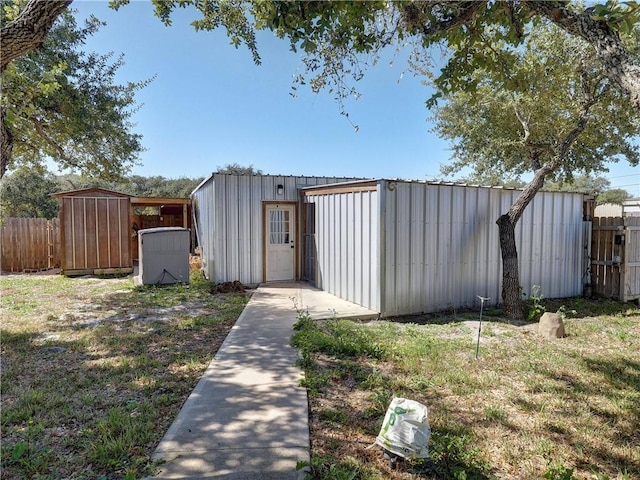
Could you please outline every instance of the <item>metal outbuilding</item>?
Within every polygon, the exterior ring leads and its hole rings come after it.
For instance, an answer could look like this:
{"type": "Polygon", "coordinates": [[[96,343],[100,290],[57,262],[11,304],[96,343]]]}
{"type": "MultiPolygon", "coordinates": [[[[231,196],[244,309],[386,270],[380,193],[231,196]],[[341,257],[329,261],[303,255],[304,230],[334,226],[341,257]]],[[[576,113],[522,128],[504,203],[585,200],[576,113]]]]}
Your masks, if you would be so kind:
{"type": "MultiPolygon", "coordinates": [[[[214,174],[193,191],[194,220],[206,275],[214,282],[238,280],[249,285],[275,280],[308,280],[323,290],[387,316],[432,312],[453,308],[477,306],[477,296],[490,297],[489,305],[500,303],[502,267],[496,219],[506,211],[520,192],[512,189],[402,180],[353,180],[316,177],[241,176],[214,174]]],[[[522,288],[528,295],[536,284],[546,298],[581,295],[587,278],[591,223],[583,220],[584,195],[576,193],[539,192],[518,223],[516,230],[522,288]]]]}
{"type": "Polygon", "coordinates": [[[214,173],[193,190],[191,198],[197,241],[202,250],[203,273],[213,282],[221,282],[238,280],[244,284],[257,284],[269,281],[298,279],[300,270],[301,231],[298,227],[301,216],[300,192],[303,187],[341,182],[354,179],[330,177],[276,176],[266,175],[234,175],[214,173]]]}
{"type": "MultiPolygon", "coordinates": [[[[398,180],[376,180],[332,186],[304,189],[305,212],[315,220],[306,225],[314,230],[305,236],[309,243],[304,250],[313,253],[315,269],[307,276],[318,288],[388,316],[433,312],[451,308],[478,307],[478,295],[491,298],[489,305],[501,302],[502,263],[496,219],[507,210],[520,192],[510,189],[398,180]]],[[[527,296],[536,284],[547,299],[582,295],[588,260],[590,222],[583,222],[584,195],[564,192],[539,192],[516,226],[521,286],[527,296]]]]}

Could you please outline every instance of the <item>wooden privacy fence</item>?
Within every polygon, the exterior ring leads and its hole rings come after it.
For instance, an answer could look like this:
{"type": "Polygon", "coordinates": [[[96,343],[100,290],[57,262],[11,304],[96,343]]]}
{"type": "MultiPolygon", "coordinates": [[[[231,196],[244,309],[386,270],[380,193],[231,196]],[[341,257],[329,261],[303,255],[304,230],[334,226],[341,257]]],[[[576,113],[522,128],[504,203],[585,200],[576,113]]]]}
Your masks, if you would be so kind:
{"type": "Polygon", "coordinates": [[[60,246],[59,223],[58,219],[49,220],[42,218],[5,218],[0,226],[0,246],[1,250],[0,261],[0,268],[4,271],[15,272],[36,271],[54,268],[60,266],[60,246]]]}
{"type": "Polygon", "coordinates": [[[591,262],[591,284],[595,294],[625,301],[636,300],[640,299],[640,217],[633,216],[625,217],[606,217],[594,218],[593,223],[591,262]]]}

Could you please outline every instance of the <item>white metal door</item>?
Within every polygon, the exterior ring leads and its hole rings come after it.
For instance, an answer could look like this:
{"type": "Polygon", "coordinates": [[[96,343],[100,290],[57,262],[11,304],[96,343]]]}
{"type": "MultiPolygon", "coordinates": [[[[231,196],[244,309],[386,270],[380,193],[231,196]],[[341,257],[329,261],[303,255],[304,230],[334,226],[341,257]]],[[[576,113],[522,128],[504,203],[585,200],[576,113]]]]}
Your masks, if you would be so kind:
{"type": "Polygon", "coordinates": [[[295,207],[292,205],[275,205],[267,205],[265,222],[266,222],[266,281],[289,280],[295,280],[295,207]]]}

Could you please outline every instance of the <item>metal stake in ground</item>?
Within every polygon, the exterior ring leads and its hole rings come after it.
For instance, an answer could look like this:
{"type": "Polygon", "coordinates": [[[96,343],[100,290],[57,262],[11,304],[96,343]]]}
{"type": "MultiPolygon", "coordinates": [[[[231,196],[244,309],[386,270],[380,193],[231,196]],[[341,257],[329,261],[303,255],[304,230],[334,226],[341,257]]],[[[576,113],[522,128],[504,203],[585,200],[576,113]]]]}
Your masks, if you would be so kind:
{"type": "Polygon", "coordinates": [[[479,320],[478,334],[477,338],[476,353],[475,358],[478,359],[479,355],[479,347],[481,331],[482,319],[483,309],[484,303],[486,300],[490,300],[490,297],[483,297],[478,295],[478,297],[481,301],[481,308],[479,320]]]}

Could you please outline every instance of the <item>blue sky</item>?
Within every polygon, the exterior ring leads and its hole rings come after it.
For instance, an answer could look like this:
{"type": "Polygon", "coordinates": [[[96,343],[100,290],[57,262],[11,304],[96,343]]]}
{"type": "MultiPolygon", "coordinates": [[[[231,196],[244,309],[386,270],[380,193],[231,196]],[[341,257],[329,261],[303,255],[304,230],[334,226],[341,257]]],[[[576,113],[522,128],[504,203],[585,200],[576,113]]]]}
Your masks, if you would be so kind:
{"type": "MultiPolygon", "coordinates": [[[[439,168],[449,160],[448,144],[429,131],[429,112],[424,105],[431,91],[410,74],[402,75],[406,63],[384,61],[369,69],[358,87],[362,98],[346,103],[350,118],[360,128],[357,132],[340,112],[338,105],[329,93],[314,94],[307,88],[298,88],[296,99],[290,95],[294,77],[302,68],[300,57],[290,51],[287,43],[266,32],[259,34],[258,44],[263,63],[256,67],[247,48],[234,49],[223,30],[212,32],[195,32],[189,23],[197,17],[197,11],[179,9],[174,13],[172,27],[166,27],[153,13],[151,4],[145,1],[134,1],[117,11],[110,9],[106,1],[75,0],[72,5],[79,20],[93,14],[108,23],[87,42],[87,49],[102,53],[124,53],[126,65],[120,69],[118,81],[139,81],[155,76],[154,81],[135,96],[142,107],[135,115],[136,132],[142,134],[146,151],[141,154],[141,165],[134,168],[133,174],[160,175],[171,178],[207,176],[218,167],[230,163],[251,164],[269,174],[370,177],[429,179],[440,176],[439,168]]],[[[640,197],[640,170],[625,163],[611,166],[609,177],[613,186],[621,186],[640,197]]]]}

